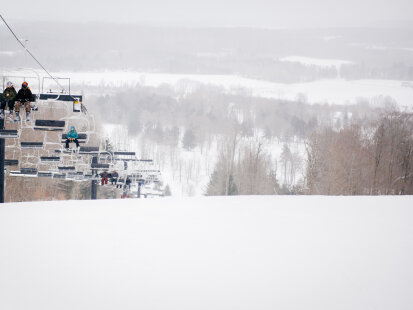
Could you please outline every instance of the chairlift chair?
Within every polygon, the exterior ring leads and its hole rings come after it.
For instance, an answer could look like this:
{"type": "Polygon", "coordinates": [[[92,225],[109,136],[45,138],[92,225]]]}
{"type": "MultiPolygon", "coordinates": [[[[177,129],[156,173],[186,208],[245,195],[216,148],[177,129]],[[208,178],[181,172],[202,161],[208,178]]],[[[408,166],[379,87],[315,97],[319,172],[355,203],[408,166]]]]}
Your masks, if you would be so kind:
{"type": "Polygon", "coordinates": [[[4,161],[4,165],[7,166],[18,166],[19,162],[17,159],[5,159],[4,161]]]}
{"type": "Polygon", "coordinates": [[[3,139],[15,139],[19,138],[19,134],[18,130],[12,130],[4,129],[0,129],[0,138],[3,139]]]}

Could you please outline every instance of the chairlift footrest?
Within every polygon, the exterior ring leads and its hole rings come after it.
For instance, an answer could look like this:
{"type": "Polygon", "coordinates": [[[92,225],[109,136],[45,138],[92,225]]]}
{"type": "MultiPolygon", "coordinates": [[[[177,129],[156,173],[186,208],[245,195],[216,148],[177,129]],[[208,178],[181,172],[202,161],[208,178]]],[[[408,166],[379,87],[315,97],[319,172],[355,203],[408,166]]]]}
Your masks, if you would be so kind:
{"type": "Polygon", "coordinates": [[[21,142],[21,148],[31,149],[34,148],[43,148],[43,142],[21,142]]]}
{"type": "Polygon", "coordinates": [[[60,157],[52,156],[44,156],[40,157],[41,161],[44,162],[58,162],[60,161],[60,157]]]}
{"type": "Polygon", "coordinates": [[[4,161],[4,165],[7,166],[17,166],[18,164],[18,160],[12,159],[5,159],[4,161]]]}
{"type": "Polygon", "coordinates": [[[56,128],[40,127],[36,127],[32,128],[35,130],[48,131],[62,131],[65,129],[63,128],[56,128]]]}
{"type": "Polygon", "coordinates": [[[37,119],[35,122],[35,126],[34,129],[37,130],[56,131],[62,131],[64,128],[66,123],[65,121],[57,120],[41,120],[37,119]]]}
{"type": "Polygon", "coordinates": [[[20,170],[21,174],[28,175],[36,175],[37,173],[37,169],[35,168],[21,168],[20,170]]]}
{"type": "Polygon", "coordinates": [[[4,138],[2,139],[9,138],[18,138],[18,134],[17,130],[10,130],[2,129],[4,130],[0,130],[0,138],[4,138]]]}
{"type": "Polygon", "coordinates": [[[74,166],[62,166],[58,167],[58,170],[61,171],[72,171],[76,170],[76,167],[74,166]]]}
{"type": "Polygon", "coordinates": [[[42,177],[46,178],[48,177],[50,178],[54,175],[50,172],[40,172],[42,171],[38,172],[38,177],[42,177]]]}
{"type": "Polygon", "coordinates": [[[134,152],[129,152],[115,151],[114,153],[115,157],[116,155],[125,156],[134,156],[137,154],[134,152]]]}
{"type": "Polygon", "coordinates": [[[110,165],[108,164],[104,164],[100,163],[96,164],[97,163],[92,163],[91,166],[92,169],[109,169],[110,167],[110,165]]]}
{"type": "Polygon", "coordinates": [[[65,179],[66,178],[66,174],[53,174],[53,178],[56,179],[65,179]]]}
{"type": "Polygon", "coordinates": [[[79,154],[95,154],[99,153],[99,147],[82,146],[81,146],[79,150],[79,154]]]}

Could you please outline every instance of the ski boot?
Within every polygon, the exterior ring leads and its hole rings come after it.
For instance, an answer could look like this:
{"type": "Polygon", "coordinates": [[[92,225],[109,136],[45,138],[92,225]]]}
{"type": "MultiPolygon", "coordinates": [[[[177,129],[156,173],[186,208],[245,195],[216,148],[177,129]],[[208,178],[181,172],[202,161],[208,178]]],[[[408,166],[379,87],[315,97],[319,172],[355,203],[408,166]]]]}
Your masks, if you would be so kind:
{"type": "Polygon", "coordinates": [[[30,112],[26,111],[26,122],[30,121],[30,112]]]}
{"type": "Polygon", "coordinates": [[[20,117],[19,112],[16,111],[15,117],[15,121],[20,121],[21,120],[20,117]]]}
{"type": "Polygon", "coordinates": [[[5,117],[4,110],[2,109],[0,109],[0,119],[4,119],[5,117]]]}

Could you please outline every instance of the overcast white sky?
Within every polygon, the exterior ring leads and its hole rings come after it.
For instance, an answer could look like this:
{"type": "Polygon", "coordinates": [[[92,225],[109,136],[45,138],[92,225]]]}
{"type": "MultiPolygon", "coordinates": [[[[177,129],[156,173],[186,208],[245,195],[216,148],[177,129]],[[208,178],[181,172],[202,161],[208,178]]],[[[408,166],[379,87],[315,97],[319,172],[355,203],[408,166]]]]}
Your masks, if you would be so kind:
{"type": "Polygon", "coordinates": [[[53,0],[20,0],[18,1],[2,1],[1,13],[5,18],[13,20],[19,19],[61,21],[78,21],[82,22],[95,21],[107,21],[141,23],[149,22],[166,24],[210,26],[244,26],[281,27],[342,26],[377,25],[383,22],[412,21],[413,0],[201,0],[118,0],[114,1],[102,0],[72,0],[65,2],[53,0]]]}

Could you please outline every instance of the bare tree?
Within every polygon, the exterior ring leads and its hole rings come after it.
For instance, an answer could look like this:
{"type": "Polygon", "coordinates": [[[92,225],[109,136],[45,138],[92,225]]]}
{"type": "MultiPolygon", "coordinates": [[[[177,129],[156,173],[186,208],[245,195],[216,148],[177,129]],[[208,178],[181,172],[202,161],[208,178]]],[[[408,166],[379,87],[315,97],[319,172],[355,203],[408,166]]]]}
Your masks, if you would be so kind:
{"type": "Polygon", "coordinates": [[[376,123],[370,125],[369,128],[351,124],[337,132],[331,129],[321,130],[313,135],[307,144],[307,193],[312,194],[338,194],[342,195],[387,194],[408,194],[413,193],[413,127],[412,114],[396,112],[386,112],[376,123]]]}

